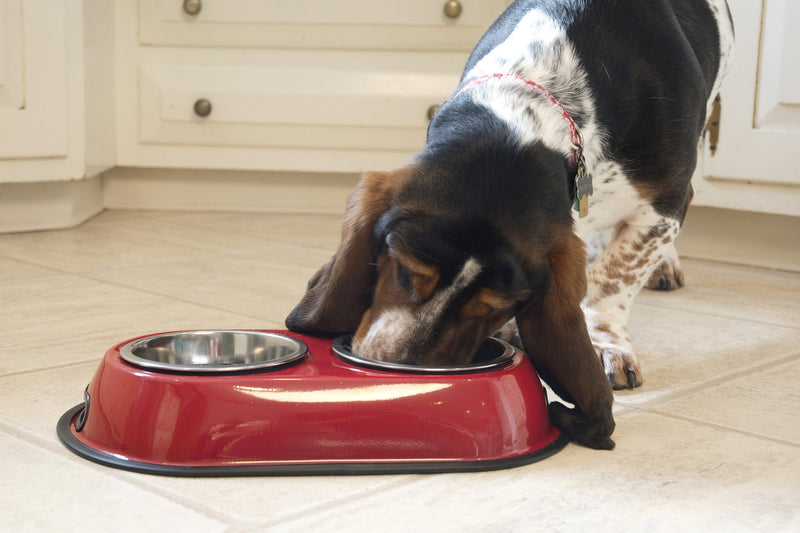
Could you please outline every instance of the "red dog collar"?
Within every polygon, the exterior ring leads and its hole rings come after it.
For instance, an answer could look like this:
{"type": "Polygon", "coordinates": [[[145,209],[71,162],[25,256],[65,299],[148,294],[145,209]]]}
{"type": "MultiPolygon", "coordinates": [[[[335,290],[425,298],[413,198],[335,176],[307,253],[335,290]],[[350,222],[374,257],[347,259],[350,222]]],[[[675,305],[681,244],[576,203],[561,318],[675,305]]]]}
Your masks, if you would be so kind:
{"type": "Polygon", "coordinates": [[[576,166],[581,166],[583,162],[583,139],[578,127],[570,115],[552,94],[540,84],[515,74],[501,74],[497,73],[482,76],[474,79],[465,85],[456,93],[455,98],[466,91],[494,80],[510,79],[520,82],[544,95],[562,116],[568,125],[570,133],[570,138],[573,148],[572,157],[573,161],[576,166]]]}
{"type": "Polygon", "coordinates": [[[588,214],[588,197],[592,192],[592,185],[591,176],[586,172],[583,151],[583,139],[579,129],[570,115],[558,101],[555,96],[541,85],[516,74],[504,74],[496,73],[482,76],[474,79],[467,83],[455,94],[454,98],[466,91],[491,81],[508,79],[520,82],[544,95],[561,115],[568,125],[570,133],[570,139],[572,146],[572,160],[576,167],[574,202],[574,209],[580,213],[581,219],[588,214]]]}

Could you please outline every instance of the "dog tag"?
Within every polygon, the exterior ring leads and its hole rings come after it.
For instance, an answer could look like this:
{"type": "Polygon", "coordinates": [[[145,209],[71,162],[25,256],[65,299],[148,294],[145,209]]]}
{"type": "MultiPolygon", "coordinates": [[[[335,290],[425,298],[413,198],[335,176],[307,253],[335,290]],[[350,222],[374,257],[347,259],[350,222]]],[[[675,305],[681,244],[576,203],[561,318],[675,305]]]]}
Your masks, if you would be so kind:
{"type": "Polygon", "coordinates": [[[579,218],[585,218],[588,214],[588,195],[585,195],[580,198],[579,203],[579,218]]]}
{"type": "Polygon", "coordinates": [[[579,212],[579,217],[583,218],[587,216],[589,207],[588,196],[593,193],[592,179],[590,174],[586,173],[582,164],[578,168],[575,180],[575,200],[574,209],[579,212]]]}

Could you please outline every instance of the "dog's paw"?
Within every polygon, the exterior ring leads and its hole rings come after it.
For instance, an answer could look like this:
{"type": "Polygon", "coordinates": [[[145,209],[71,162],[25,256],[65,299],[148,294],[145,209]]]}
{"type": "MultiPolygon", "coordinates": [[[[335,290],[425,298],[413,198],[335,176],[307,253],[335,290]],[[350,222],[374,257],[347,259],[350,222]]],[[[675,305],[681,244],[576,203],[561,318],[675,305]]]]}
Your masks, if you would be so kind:
{"type": "Polygon", "coordinates": [[[548,412],[552,423],[575,442],[594,449],[611,450],[616,446],[610,436],[614,429],[614,422],[609,410],[606,416],[595,418],[589,417],[576,408],[569,408],[559,402],[554,402],[548,405],[548,412]]]}
{"type": "Polygon", "coordinates": [[[647,289],[658,290],[669,291],[678,289],[684,285],[684,274],[678,259],[668,256],[663,259],[661,263],[657,266],[646,284],[647,289]]]}
{"type": "Polygon", "coordinates": [[[638,360],[633,352],[621,348],[606,345],[601,347],[594,345],[602,363],[607,377],[614,390],[627,389],[632,389],[643,384],[643,377],[638,360]]]}

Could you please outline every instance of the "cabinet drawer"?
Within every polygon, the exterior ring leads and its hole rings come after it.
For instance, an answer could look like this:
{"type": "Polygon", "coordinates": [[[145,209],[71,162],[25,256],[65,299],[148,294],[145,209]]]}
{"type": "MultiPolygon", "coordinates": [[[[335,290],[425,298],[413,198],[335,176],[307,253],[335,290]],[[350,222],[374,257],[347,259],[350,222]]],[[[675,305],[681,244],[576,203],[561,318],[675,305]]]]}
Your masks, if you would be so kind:
{"type": "Polygon", "coordinates": [[[265,48],[299,48],[395,50],[437,50],[470,51],[491,22],[509,3],[505,0],[459,0],[462,10],[456,18],[446,16],[444,6],[447,0],[402,0],[387,2],[376,0],[354,0],[342,1],[318,0],[202,0],[200,12],[192,16],[186,13],[183,0],[139,0],[140,43],[146,45],[160,45],[265,48]]]}
{"type": "Polygon", "coordinates": [[[424,144],[429,108],[447,98],[458,83],[462,59],[442,54],[419,54],[418,58],[409,53],[388,57],[354,60],[351,54],[341,54],[338,61],[333,56],[295,57],[278,54],[258,65],[250,64],[244,66],[141,64],[140,71],[139,142],[143,144],[324,150],[370,150],[414,152],[424,144]],[[207,99],[213,108],[207,117],[199,117],[193,108],[198,99],[207,99]],[[303,65],[302,57],[315,64],[303,65]]]}

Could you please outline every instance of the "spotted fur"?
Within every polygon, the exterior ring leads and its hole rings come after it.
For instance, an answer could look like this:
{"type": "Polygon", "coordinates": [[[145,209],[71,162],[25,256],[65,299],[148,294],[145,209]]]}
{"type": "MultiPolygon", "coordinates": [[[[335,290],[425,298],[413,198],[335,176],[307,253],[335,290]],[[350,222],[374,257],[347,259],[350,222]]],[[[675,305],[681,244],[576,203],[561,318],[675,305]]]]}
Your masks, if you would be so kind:
{"type": "MultiPolygon", "coordinates": [[[[590,264],[588,293],[583,305],[591,338],[611,383],[616,388],[640,386],[644,379],[626,327],[633,299],[644,286],[663,289],[677,288],[683,284],[683,277],[674,243],[686,209],[663,213],[656,209],[649,186],[636,187],[625,169],[608,148],[610,134],[597,120],[595,100],[598,96],[589,88],[590,82],[568,35],[569,25],[574,22],[578,10],[562,5],[564,17],[555,19],[552,14],[557,2],[517,2],[534,6],[526,11],[504,40],[466,70],[462,83],[492,73],[513,74],[537,80],[559,95],[559,101],[573,117],[579,117],[588,169],[593,176],[593,192],[589,217],[582,219],[574,214],[575,232],[586,242],[590,264]]],[[[492,108],[517,134],[523,142],[540,142],[566,156],[572,149],[564,121],[543,100],[542,95],[532,94],[517,83],[510,87],[497,83],[481,85],[472,98],[492,108]]],[[[709,6],[719,30],[719,66],[706,102],[706,115],[729,67],[733,44],[733,29],[725,0],[709,0],[709,6]]],[[[572,2],[573,7],[583,2],[572,2]]]]}

